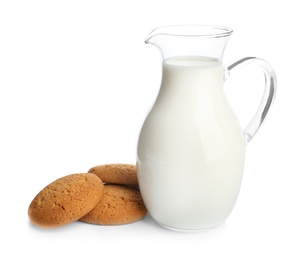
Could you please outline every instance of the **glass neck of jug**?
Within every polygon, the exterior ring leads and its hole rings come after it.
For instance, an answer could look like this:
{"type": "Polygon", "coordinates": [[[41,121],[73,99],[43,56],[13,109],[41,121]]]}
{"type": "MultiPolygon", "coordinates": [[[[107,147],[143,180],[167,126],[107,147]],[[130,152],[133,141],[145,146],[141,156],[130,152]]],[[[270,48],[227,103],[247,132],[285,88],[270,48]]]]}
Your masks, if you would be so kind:
{"type": "Polygon", "coordinates": [[[179,56],[192,57],[196,56],[214,58],[222,61],[222,59],[226,44],[232,33],[232,30],[226,27],[198,25],[182,25],[178,26],[165,26],[154,29],[146,38],[145,43],[154,45],[160,50],[163,62],[164,61],[169,58],[179,56]]]}

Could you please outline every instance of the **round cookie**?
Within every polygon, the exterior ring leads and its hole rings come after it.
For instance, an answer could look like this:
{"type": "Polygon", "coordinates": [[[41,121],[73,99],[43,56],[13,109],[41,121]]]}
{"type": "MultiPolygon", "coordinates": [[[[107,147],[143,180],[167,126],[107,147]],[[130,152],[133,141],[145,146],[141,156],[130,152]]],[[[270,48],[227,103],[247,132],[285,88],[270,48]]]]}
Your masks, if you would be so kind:
{"type": "Polygon", "coordinates": [[[103,194],[103,184],[100,178],[93,174],[87,173],[78,173],[76,174],[71,174],[58,179],[48,185],[38,193],[32,201],[28,209],[28,215],[32,223],[37,226],[45,228],[51,228],[61,226],[70,223],[79,219],[85,215],[97,205],[101,199],[103,194]]]}
{"type": "Polygon", "coordinates": [[[147,212],[141,197],[140,191],[136,188],[119,185],[104,185],[104,194],[101,200],[94,209],[82,218],[80,220],[91,224],[110,225],[114,225],[127,224],[135,222],[141,219],[146,216],[147,212]]]}
{"type": "Polygon", "coordinates": [[[87,172],[92,173],[93,173],[97,175],[104,183],[113,184],[119,184],[138,187],[137,173],[136,169],[136,165],[128,164],[107,164],[105,165],[101,165],[93,167],[87,172]]]}

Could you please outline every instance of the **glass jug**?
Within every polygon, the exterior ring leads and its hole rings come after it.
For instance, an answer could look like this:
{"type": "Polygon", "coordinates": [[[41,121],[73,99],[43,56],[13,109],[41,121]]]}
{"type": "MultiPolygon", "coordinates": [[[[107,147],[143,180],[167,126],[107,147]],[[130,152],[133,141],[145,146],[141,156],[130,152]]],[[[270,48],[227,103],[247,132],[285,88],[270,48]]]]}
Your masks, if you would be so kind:
{"type": "Polygon", "coordinates": [[[276,90],[276,76],[270,65],[264,60],[253,57],[246,57],[224,68],[222,64],[222,57],[226,44],[232,33],[232,29],[216,26],[199,26],[168,26],[155,29],[148,36],[145,42],[155,46],[161,51],[163,68],[161,86],[155,102],[145,120],[140,132],[137,150],[137,173],[141,194],[149,213],[156,222],[165,227],[176,230],[191,231],[208,229],[223,223],[233,209],[239,193],[243,173],[246,144],[252,139],[263,122],[273,101],[276,90]],[[223,87],[225,79],[238,68],[249,63],[255,64],[263,70],[265,78],[265,89],[262,100],[253,118],[243,131],[240,126],[226,99],[223,87]]]}

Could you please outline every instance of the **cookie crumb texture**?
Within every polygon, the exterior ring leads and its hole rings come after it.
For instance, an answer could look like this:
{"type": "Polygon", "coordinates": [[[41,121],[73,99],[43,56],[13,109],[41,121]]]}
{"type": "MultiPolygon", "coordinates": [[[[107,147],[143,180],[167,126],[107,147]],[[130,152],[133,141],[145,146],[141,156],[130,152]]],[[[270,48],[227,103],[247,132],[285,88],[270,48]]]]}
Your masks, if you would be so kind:
{"type": "Polygon", "coordinates": [[[49,228],[58,227],[70,223],[79,219],[95,207],[101,199],[103,194],[103,184],[100,178],[93,174],[83,173],[79,173],[77,174],[71,174],[58,179],[48,185],[38,193],[29,206],[28,215],[32,223],[37,226],[45,228],[49,228]]]}
{"type": "Polygon", "coordinates": [[[90,168],[88,172],[96,174],[104,183],[116,184],[120,184],[130,186],[138,187],[137,173],[136,169],[136,165],[130,164],[108,164],[104,165],[100,165],[90,168]]]}
{"type": "Polygon", "coordinates": [[[144,205],[139,189],[135,188],[118,185],[104,185],[104,194],[101,200],[94,209],[85,216],[80,220],[91,224],[110,225],[114,225],[127,224],[135,222],[145,217],[147,213],[147,211],[144,205]]]}

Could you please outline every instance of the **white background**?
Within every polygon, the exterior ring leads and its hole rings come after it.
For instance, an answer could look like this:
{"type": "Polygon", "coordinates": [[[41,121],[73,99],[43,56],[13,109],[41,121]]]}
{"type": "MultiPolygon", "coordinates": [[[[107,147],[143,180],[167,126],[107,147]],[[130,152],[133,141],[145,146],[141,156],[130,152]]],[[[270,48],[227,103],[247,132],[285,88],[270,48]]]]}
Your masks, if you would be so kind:
{"type": "MultiPolygon", "coordinates": [[[[298,259],[299,214],[298,119],[299,104],[298,65],[299,56],[298,15],[296,1],[287,0],[281,1],[186,0],[182,1],[167,0],[155,1],[120,0],[104,1],[31,1],[1,0],[0,5],[0,134],[1,213],[0,217],[1,259],[41,259],[170,259],[175,256],[185,259],[280,259],[298,259]],[[271,63],[277,73],[278,90],[274,104],[264,125],[247,147],[246,163],[242,187],[237,204],[225,224],[211,231],[200,233],[180,233],[161,228],[148,216],[143,220],[130,225],[112,227],[89,225],[78,222],[58,229],[42,230],[31,226],[27,216],[27,209],[32,199],[45,185],[62,176],[73,173],[85,172],[92,166],[109,163],[135,163],[137,139],[141,125],[158,92],[161,77],[160,56],[154,47],[144,44],[145,37],[155,27],[172,24],[213,24],[231,27],[234,31],[225,51],[224,63],[246,56],[259,56],[271,63]]],[[[246,125],[259,103],[263,84],[260,80],[253,85],[255,76],[244,70],[227,82],[228,95],[242,125],[246,125]]]]}

